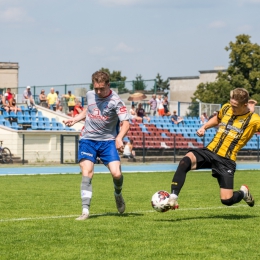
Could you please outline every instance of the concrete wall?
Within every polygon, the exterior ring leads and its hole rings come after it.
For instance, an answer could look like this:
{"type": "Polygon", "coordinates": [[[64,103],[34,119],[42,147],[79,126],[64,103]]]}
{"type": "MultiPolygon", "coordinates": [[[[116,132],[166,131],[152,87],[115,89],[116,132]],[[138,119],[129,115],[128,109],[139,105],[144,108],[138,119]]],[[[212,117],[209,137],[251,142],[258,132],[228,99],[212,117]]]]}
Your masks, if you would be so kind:
{"type": "Polygon", "coordinates": [[[4,62],[0,62],[0,89],[4,89],[8,87],[12,88],[12,92],[13,92],[17,93],[18,81],[18,70],[19,68],[18,63],[4,62]]]}
{"type": "Polygon", "coordinates": [[[24,159],[29,161],[29,163],[50,163],[52,162],[59,163],[61,158],[61,135],[66,135],[64,137],[63,158],[64,162],[75,162],[75,145],[77,145],[76,141],[75,136],[79,136],[79,132],[47,131],[17,131],[0,125],[0,140],[4,140],[3,147],[8,147],[14,156],[22,158],[23,156],[23,139],[24,141],[24,159]]]}
{"type": "Polygon", "coordinates": [[[210,70],[200,71],[199,70],[200,74],[199,76],[175,77],[169,77],[170,85],[170,101],[189,102],[191,102],[191,98],[193,94],[197,89],[197,87],[200,83],[213,82],[215,81],[219,71],[225,72],[224,68],[222,67],[217,67],[213,69],[215,70],[210,70]]]}

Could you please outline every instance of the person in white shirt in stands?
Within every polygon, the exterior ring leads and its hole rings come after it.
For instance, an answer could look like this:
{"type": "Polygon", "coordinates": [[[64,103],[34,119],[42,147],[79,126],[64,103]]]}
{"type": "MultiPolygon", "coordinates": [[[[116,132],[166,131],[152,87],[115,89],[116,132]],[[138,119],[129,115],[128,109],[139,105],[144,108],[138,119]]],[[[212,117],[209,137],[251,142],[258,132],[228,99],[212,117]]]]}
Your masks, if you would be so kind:
{"type": "Polygon", "coordinates": [[[35,102],[33,98],[32,94],[30,90],[30,86],[27,86],[26,90],[24,90],[23,95],[24,104],[25,102],[30,110],[31,109],[35,108],[35,102]]]}
{"type": "Polygon", "coordinates": [[[160,94],[156,100],[157,102],[157,108],[158,114],[159,116],[163,116],[164,115],[164,111],[163,100],[161,96],[160,94]]]}
{"type": "Polygon", "coordinates": [[[127,142],[124,148],[123,154],[123,158],[134,158],[135,154],[135,152],[133,150],[133,140],[129,140],[129,142],[127,142]]]}

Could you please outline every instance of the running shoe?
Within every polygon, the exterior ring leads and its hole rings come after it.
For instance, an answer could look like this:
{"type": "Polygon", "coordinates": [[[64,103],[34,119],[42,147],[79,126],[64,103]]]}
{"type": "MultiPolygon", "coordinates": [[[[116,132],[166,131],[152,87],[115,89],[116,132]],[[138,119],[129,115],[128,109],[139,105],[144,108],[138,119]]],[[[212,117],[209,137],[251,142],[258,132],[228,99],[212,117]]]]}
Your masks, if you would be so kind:
{"type": "Polygon", "coordinates": [[[121,193],[119,194],[114,194],[117,208],[118,212],[122,214],[125,210],[125,203],[122,195],[121,193]]]}
{"type": "Polygon", "coordinates": [[[248,186],[244,185],[242,185],[240,189],[240,190],[244,192],[244,196],[243,200],[251,207],[255,206],[254,205],[254,199],[252,195],[249,191],[249,190],[248,186]]]}

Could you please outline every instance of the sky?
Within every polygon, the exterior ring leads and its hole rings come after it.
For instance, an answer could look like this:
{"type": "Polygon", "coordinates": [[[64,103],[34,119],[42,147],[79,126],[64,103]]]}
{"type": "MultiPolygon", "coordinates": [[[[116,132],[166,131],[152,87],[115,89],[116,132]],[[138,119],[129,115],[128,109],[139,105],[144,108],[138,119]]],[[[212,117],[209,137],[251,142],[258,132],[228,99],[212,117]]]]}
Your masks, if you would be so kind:
{"type": "Polygon", "coordinates": [[[145,80],[155,79],[158,72],[165,81],[169,77],[198,76],[200,70],[211,70],[218,66],[228,67],[229,55],[225,48],[231,42],[235,42],[238,35],[243,34],[251,35],[251,43],[260,44],[260,0],[125,0],[15,0],[0,0],[0,62],[19,62],[19,86],[31,85],[36,86],[87,83],[91,82],[91,75],[102,67],[114,71],[121,71],[121,75],[127,77],[127,81],[134,80],[138,74],[145,80]]]}

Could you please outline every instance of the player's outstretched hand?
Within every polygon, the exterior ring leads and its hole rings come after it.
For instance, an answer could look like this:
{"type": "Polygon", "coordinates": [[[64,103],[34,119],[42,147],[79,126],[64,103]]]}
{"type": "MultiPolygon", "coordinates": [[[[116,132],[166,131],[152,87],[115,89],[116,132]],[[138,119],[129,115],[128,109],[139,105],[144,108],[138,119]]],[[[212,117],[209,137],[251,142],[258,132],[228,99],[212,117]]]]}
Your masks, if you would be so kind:
{"type": "Polygon", "coordinates": [[[64,120],[62,121],[65,125],[71,127],[69,126],[73,126],[76,122],[72,119],[67,119],[69,120],[64,120]]]}
{"type": "Polygon", "coordinates": [[[201,127],[201,128],[196,131],[198,132],[196,132],[199,137],[200,137],[204,136],[205,132],[205,128],[203,127],[201,127]]]}

